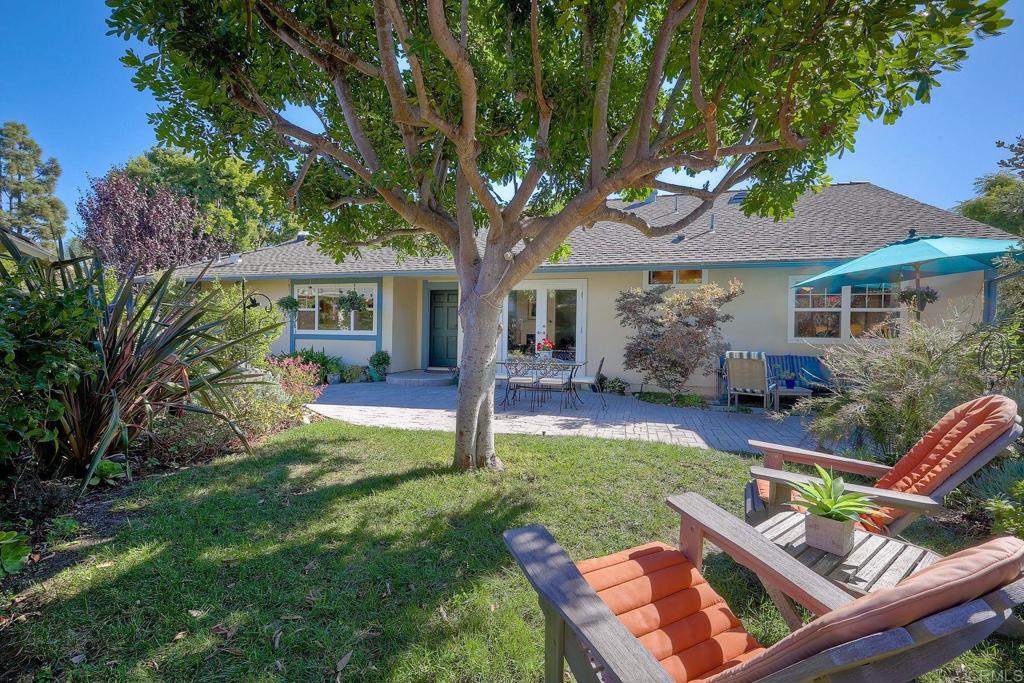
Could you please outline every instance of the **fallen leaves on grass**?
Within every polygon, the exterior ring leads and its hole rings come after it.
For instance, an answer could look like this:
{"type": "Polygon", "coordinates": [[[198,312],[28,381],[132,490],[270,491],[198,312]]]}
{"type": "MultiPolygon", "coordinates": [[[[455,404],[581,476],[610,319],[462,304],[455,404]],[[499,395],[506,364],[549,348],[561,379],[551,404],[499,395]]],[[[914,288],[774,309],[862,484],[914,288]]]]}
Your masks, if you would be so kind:
{"type": "Polygon", "coordinates": [[[347,666],[352,656],[353,652],[354,651],[350,651],[337,661],[335,668],[336,677],[335,678],[336,681],[341,681],[341,675],[340,675],[347,666]]]}
{"type": "Polygon", "coordinates": [[[233,639],[239,629],[238,625],[227,627],[219,623],[211,628],[211,633],[222,636],[229,641],[233,639]]]}

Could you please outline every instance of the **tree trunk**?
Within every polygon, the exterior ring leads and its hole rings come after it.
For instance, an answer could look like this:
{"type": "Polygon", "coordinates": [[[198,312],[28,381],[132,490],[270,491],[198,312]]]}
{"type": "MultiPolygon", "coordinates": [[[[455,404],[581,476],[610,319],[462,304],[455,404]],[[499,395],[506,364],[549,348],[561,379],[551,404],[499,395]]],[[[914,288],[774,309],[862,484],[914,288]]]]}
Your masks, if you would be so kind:
{"type": "Polygon", "coordinates": [[[454,465],[459,470],[482,469],[502,469],[502,464],[495,451],[493,425],[497,343],[500,325],[499,320],[501,310],[474,292],[463,290],[460,315],[463,326],[463,345],[460,362],[454,465]]]}

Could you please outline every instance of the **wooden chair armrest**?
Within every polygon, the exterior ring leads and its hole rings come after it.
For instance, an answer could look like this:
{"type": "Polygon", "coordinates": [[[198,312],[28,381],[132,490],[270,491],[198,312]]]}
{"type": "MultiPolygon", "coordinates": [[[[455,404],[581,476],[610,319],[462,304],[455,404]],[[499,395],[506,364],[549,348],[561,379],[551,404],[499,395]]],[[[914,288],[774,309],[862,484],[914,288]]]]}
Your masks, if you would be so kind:
{"type": "MultiPolygon", "coordinates": [[[[878,504],[903,510],[921,513],[929,513],[943,510],[942,505],[931,498],[926,496],[846,483],[845,487],[847,491],[868,495],[878,504]]],[[[808,475],[754,466],[749,469],[753,478],[790,486],[794,483],[821,482],[819,478],[808,475]]]]}
{"type": "Polygon", "coordinates": [[[673,683],[668,673],[625,627],[587,583],[569,557],[546,529],[541,524],[506,530],[503,535],[505,543],[544,604],[557,612],[584,646],[598,658],[606,671],[618,680],[642,683],[673,683]]]}
{"type": "Polygon", "coordinates": [[[891,468],[885,465],[862,460],[854,459],[783,445],[753,440],[748,440],[749,446],[765,454],[765,467],[779,468],[782,462],[790,462],[808,465],[818,464],[826,468],[878,478],[887,474],[891,468]],[[778,463],[770,462],[772,455],[778,463]]]}
{"type": "Polygon", "coordinates": [[[669,497],[666,503],[681,516],[681,551],[700,568],[704,539],[711,541],[739,563],[752,571],[767,585],[777,589],[819,616],[851,602],[853,597],[799,562],[769,540],[755,529],[693,491],[669,497]]]}

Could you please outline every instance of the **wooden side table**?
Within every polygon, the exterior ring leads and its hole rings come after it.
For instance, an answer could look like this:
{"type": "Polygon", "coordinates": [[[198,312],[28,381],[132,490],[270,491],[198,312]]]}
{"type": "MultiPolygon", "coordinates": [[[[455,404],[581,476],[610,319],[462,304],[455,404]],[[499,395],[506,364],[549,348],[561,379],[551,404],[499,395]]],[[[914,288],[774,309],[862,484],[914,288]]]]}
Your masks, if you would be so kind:
{"type": "MultiPolygon", "coordinates": [[[[854,547],[848,555],[840,556],[808,546],[805,541],[804,520],[807,514],[793,510],[778,513],[755,527],[758,531],[804,565],[856,597],[884,588],[893,586],[906,577],[938,560],[941,556],[929,550],[902,540],[855,529],[854,547]]],[[[790,628],[801,626],[802,621],[789,598],[768,590],[790,628]]]]}
{"type": "Polygon", "coordinates": [[[800,398],[803,397],[809,397],[813,395],[813,391],[808,388],[797,386],[791,388],[787,388],[782,384],[777,385],[776,398],[776,410],[781,410],[781,398],[794,397],[800,398]]]}

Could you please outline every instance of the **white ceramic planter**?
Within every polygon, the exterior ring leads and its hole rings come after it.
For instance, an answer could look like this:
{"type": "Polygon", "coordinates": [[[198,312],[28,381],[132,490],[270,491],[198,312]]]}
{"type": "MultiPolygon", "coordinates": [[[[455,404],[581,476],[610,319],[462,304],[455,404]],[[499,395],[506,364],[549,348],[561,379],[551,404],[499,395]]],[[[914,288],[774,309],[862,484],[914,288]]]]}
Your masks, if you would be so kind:
{"type": "Polygon", "coordinates": [[[327,375],[327,384],[337,384],[341,383],[341,373],[332,373],[327,375]]]}
{"type": "Polygon", "coordinates": [[[816,515],[808,514],[805,518],[805,542],[810,546],[837,555],[844,556],[852,551],[854,540],[854,528],[853,521],[841,522],[816,515]]]}

